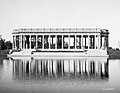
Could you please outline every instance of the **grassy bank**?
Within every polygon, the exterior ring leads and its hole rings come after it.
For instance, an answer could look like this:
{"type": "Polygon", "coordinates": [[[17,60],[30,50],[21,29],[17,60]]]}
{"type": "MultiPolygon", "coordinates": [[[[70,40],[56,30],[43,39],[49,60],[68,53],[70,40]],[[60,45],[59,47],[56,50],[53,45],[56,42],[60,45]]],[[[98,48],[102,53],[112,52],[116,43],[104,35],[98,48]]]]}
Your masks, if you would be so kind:
{"type": "Polygon", "coordinates": [[[108,49],[108,54],[110,59],[120,59],[120,50],[110,49],[108,49]]]}
{"type": "Polygon", "coordinates": [[[7,55],[9,52],[9,50],[0,50],[0,57],[7,57],[7,55]]]}

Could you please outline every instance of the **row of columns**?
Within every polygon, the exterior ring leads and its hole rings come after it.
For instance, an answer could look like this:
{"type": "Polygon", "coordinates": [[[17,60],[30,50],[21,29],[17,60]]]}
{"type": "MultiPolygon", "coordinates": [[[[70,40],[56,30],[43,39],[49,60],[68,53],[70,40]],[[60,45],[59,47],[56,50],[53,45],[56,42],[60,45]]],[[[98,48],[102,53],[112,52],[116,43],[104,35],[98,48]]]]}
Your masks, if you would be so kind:
{"type": "MultiPolygon", "coordinates": [[[[76,48],[77,44],[77,41],[76,43],[77,39],[75,39],[79,36],[81,37],[79,37],[79,41],[78,43],[81,48],[89,49],[99,49],[103,47],[105,47],[103,48],[109,47],[104,44],[109,41],[105,41],[107,40],[106,38],[108,37],[101,37],[100,35],[67,35],[68,41],[69,39],[68,44],[69,42],[68,47],[69,50],[70,48],[70,42],[71,42],[70,40],[71,36],[74,36],[74,46],[75,48],[73,49],[78,49],[76,48]],[[87,48],[86,48],[86,44],[88,44],[87,48]],[[86,40],[83,40],[84,39],[86,40]],[[91,47],[93,48],[90,48],[91,47]]],[[[34,36],[35,36],[35,47],[38,48],[38,36],[42,36],[42,49],[44,49],[44,36],[49,36],[48,39],[49,44],[49,48],[50,50],[50,46],[51,42],[50,41],[51,37],[49,37],[54,35],[15,35],[14,37],[13,35],[13,49],[19,49],[17,48],[26,49],[31,49],[31,44],[32,46],[31,41],[31,37],[34,36]],[[29,43],[29,48],[25,47],[28,46],[28,44],[27,44],[24,42],[28,39],[27,38],[26,36],[29,36],[29,43]]],[[[63,48],[64,46],[63,47],[64,42],[64,36],[67,36],[65,35],[59,35],[62,36],[62,49],[65,49],[63,48]]],[[[55,45],[55,49],[57,49],[57,35],[55,35],[56,41],[55,45]]]]}

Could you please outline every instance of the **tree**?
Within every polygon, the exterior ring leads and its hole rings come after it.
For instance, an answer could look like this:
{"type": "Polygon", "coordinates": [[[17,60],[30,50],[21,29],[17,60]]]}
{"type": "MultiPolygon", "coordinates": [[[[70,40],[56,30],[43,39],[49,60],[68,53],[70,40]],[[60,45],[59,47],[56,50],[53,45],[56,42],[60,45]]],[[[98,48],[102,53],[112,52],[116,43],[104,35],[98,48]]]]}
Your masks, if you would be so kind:
{"type": "Polygon", "coordinates": [[[0,42],[0,50],[12,49],[12,45],[11,41],[6,41],[6,43],[4,39],[1,39],[0,42]]]}
{"type": "Polygon", "coordinates": [[[5,44],[6,49],[12,49],[12,45],[11,41],[6,41],[5,44]]]}
{"type": "Polygon", "coordinates": [[[5,46],[5,40],[1,39],[0,42],[0,50],[4,50],[5,46]]]}

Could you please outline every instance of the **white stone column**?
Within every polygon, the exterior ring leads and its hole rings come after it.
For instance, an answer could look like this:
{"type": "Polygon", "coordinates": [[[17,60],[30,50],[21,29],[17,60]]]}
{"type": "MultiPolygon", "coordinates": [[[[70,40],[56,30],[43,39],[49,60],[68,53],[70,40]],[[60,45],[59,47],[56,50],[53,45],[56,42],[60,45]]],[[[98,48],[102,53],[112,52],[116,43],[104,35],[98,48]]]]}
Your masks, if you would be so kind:
{"type": "Polygon", "coordinates": [[[100,35],[98,35],[98,49],[100,49],[100,35]]]}
{"type": "Polygon", "coordinates": [[[74,39],[75,43],[75,50],[76,48],[76,34],[75,37],[75,41],[74,39]]]}
{"type": "Polygon", "coordinates": [[[57,49],[57,35],[55,35],[56,40],[55,49],[57,49]]]}
{"type": "Polygon", "coordinates": [[[23,49],[25,49],[25,35],[23,35],[23,49]]]}
{"type": "Polygon", "coordinates": [[[63,50],[63,45],[64,43],[63,38],[63,34],[62,37],[62,48],[63,50]]]}
{"type": "Polygon", "coordinates": [[[30,44],[30,50],[31,48],[31,34],[29,38],[29,44],[30,42],[29,46],[30,44]]]}
{"type": "Polygon", "coordinates": [[[103,36],[102,38],[102,47],[104,50],[104,45],[105,41],[103,40],[105,40],[103,36]]]}
{"type": "Polygon", "coordinates": [[[104,41],[105,50],[107,47],[107,40],[106,42],[107,38],[106,35],[104,39],[105,43],[104,41]]]}
{"type": "Polygon", "coordinates": [[[15,42],[15,50],[16,48],[16,34],[14,38],[15,42]]]}
{"type": "Polygon", "coordinates": [[[21,35],[21,42],[22,40],[21,44],[22,43],[21,47],[23,50],[23,35],[21,35]]]}
{"type": "Polygon", "coordinates": [[[37,40],[38,36],[37,34],[36,37],[36,48],[38,48],[38,38],[37,40]]]}
{"type": "Polygon", "coordinates": [[[25,34],[24,36],[24,40],[25,50],[26,48],[26,41],[25,43],[26,39],[25,34]]]}
{"type": "Polygon", "coordinates": [[[20,46],[19,48],[22,49],[22,35],[19,35],[20,43],[19,47],[20,46]]]}
{"type": "Polygon", "coordinates": [[[104,43],[104,37],[102,37],[102,48],[105,46],[103,45],[104,43]]]}
{"type": "Polygon", "coordinates": [[[13,38],[13,43],[12,47],[14,50],[15,44],[14,35],[13,38]]]}
{"type": "Polygon", "coordinates": [[[107,34],[106,39],[106,47],[108,50],[109,44],[109,36],[107,34]]]}
{"type": "Polygon", "coordinates": [[[106,37],[104,35],[104,49],[106,49],[106,37]]]}
{"type": "Polygon", "coordinates": [[[70,35],[68,35],[69,41],[68,49],[70,49],[70,35]]]}
{"type": "Polygon", "coordinates": [[[21,46],[20,47],[21,44],[20,36],[19,34],[19,49],[21,46]]]}
{"type": "Polygon", "coordinates": [[[79,50],[81,46],[81,38],[79,34],[79,43],[78,41],[79,45],[79,50]]]}
{"type": "Polygon", "coordinates": [[[14,49],[15,44],[14,35],[13,37],[13,42],[12,49],[14,49]]]}
{"type": "Polygon", "coordinates": [[[42,49],[44,49],[44,35],[42,35],[42,49]]]}
{"type": "Polygon", "coordinates": [[[22,44],[22,34],[21,37],[21,49],[23,49],[22,46],[23,42],[22,44]]]}
{"type": "Polygon", "coordinates": [[[96,34],[95,39],[95,43],[96,41],[95,45],[96,43],[96,49],[98,49],[98,36],[96,34]]]}
{"type": "Polygon", "coordinates": [[[94,49],[96,49],[96,35],[94,35],[94,49]]]}
{"type": "Polygon", "coordinates": [[[97,35],[98,39],[97,38],[98,46],[98,50],[100,47],[100,40],[99,35],[97,35]]]}
{"type": "Polygon", "coordinates": [[[51,41],[50,34],[48,39],[49,41],[49,48],[50,50],[50,45],[51,41]]]}
{"type": "Polygon", "coordinates": [[[96,39],[97,43],[97,49],[99,49],[99,35],[97,35],[97,41],[96,39]]]}
{"type": "Polygon", "coordinates": [[[20,34],[19,36],[19,49],[20,47],[20,34]]]}
{"type": "Polygon", "coordinates": [[[81,35],[81,50],[83,47],[83,35],[81,35]]]}
{"type": "Polygon", "coordinates": [[[21,36],[22,40],[22,49],[24,49],[23,44],[24,46],[24,44],[23,40],[24,42],[23,36],[24,35],[21,36]]]}
{"type": "Polygon", "coordinates": [[[88,50],[90,47],[90,36],[88,34],[88,50]]]}

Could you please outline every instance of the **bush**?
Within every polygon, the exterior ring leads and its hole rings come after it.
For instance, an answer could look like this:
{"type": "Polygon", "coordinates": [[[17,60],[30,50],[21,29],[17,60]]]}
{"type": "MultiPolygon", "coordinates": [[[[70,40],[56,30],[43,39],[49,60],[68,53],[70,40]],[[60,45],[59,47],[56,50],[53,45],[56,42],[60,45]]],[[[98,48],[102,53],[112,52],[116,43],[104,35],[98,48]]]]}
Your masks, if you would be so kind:
{"type": "Polygon", "coordinates": [[[12,45],[11,41],[6,41],[5,43],[5,40],[1,39],[0,42],[0,50],[12,49],[12,45]]]}

